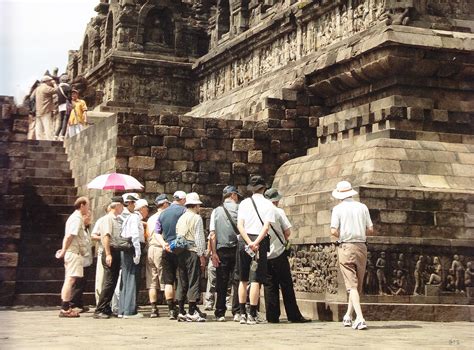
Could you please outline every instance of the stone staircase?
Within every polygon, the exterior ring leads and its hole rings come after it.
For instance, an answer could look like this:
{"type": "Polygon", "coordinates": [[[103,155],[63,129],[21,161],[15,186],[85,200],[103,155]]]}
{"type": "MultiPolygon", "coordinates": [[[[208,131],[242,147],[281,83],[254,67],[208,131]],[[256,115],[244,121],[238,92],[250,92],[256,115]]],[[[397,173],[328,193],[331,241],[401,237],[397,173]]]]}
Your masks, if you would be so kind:
{"type": "MultiPolygon", "coordinates": [[[[26,144],[27,150],[24,186],[24,202],[22,214],[22,229],[19,250],[19,256],[14,305],[43,306],[60,305],[60,293],[64,277],[63,263],[54,257],[56,250],[61,247],[65,223],[68,217],[74,210],[72,205],[76,198],[76,190],[62,142],[46,141],[30,141],[26,144]]],[[[86,289],[85,302],[90,303],[93,299],[93,275],[87,274],[88,281],[86,289]]]]}

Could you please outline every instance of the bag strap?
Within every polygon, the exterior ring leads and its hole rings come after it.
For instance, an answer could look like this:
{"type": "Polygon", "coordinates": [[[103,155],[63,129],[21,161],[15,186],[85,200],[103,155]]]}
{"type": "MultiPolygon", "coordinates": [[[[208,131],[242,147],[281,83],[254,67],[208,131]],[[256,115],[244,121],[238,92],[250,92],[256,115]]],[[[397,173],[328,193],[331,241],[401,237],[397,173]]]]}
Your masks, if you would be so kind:
{"type": "Polygon", "coordinates": [[[226,215],[234,230],[237,235],[241,234],[240,233],[237,226],[236,225],[230,214],[227,209],[226,209],[224,205],[220,206],[222,207],[226,215]]]}
{"type": "Polygon", "coordinates": [[[58,86],[61,93],[66,100],[67,100],[67,97],[63,90],[61,86],[61,84],[58,86]]]}
{"type": "MultiPolygon", "coordinates": [[[[251,202],[252,200],[253,205],[262,225],[264,225],[264,223],[260,215],[255,202],[253,198],[251,197],[250,196],[251,202]]],[[[283,241],[280,236],[270,223],[270,229],[274,231],[276,236],[284,247],[286,245],[283,241]]]]}

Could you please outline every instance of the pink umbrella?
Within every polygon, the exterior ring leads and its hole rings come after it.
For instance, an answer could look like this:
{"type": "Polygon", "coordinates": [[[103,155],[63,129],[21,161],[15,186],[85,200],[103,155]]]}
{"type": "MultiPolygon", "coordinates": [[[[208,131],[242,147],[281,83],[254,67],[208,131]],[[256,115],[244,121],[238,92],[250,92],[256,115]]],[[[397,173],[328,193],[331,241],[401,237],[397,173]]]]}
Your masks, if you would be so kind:
{"type": "Polygon", "coordinates": [[[143,189],[144,187],[138,180],[133,177],[129,175],[117,173],[107,174],[101,175],[92,180],[87,186],[90,189],[115,190],[120,190],[143,189]]]}

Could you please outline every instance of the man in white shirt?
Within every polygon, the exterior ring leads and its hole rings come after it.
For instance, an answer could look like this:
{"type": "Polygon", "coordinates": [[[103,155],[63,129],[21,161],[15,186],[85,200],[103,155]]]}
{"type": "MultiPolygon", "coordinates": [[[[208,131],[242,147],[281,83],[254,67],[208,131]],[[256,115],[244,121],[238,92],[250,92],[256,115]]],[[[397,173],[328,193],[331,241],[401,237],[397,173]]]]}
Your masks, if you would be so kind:
{"type": "Polygon", "coordinates": [[[355,329],[360,330],[367,329],[360,305],[360,298],[367,261],[367,256],[366,235],[373,235],[373,226],[367,206],[352,199],[357,193],[348,181],[340,181],[332,192],[332,196],[342,201],[333,208],[331,219],[331,234],[338,239],[339,245],[338,250],[339,266],[344,279],[345,285],[349,295],[348,309],[343,319],[343,324],[346,328],[351,326],[355,329]],[[356,315],[356,320],[352,323],[352,314],[355,309],[356,315]]]}
{"type": "Polygon", "coordinates": [[[240,323],[252,325],[258,323],[257,314],[257,307],[260,295],[260,285],[265,282],[267,273],[267,254],[269,250],[269,242],[268,233],[270,224],[275,222],[275,208],[272,203],[263,196],[266,186],[264,179],[260,176],[251,176],[249,183],[248,188],[254,194],[249,198],[243,200],[240,205],[238,211],[238,228],[240,233],[239,242],[239,272],[240,278],[239,293],[240,315],[240,323]],[[250,281],[250,291],[249,295],[250,303],[250,314],[246,316],[247,287],[250,281]]]}
{"type": "Polygon", "coordinates": [[[276,218],[275,223],[270,225],[269,235],[270,237],[270,250],[268,254],[268,277],[264,287],[265,297],[266,318],[269,323],[279,323],[280,311],[280,289],[281,291],[288,322],[301,323],[311,322],[311,320],[303,317],[297,304],[290,267],[286,250],[286,246],[290,235],[292,226],[283,209],[277,207],[282,197],[276,188],[271,188],[265,192],[265,197],[274,204],[276,211],[276,218]]]}
{"type": "Polygon", "coordinates": [[[65,274],[65,280],[61,291],[62,307],[58,317],[79,317],[78,313],[72,310],[71,305],[72,289],[77,278],[82,278],[84,274],[83,271],[83,258],[87,251],[85,238],[83,216],[87,214],[89,210],[89,200],[85,197],[79,197],[74,204],[75,211],[69,217],[66,223],[65,230],[65,234],[61,249],[56,252],[56,258],[60,259],[64,258],[65,274]]]}
{"type": "Polygon", "coordinates": [[[156,223],[159,217],[164,210],[167,209],[170,203],[165,193],[156,197],[155,202],[158,211],[150,217],[147,222],[147,228],[148,232],[147,237],[147,243],[148,249],[147,249],[146,272],[146,283],[149,294],[149,299],[151,306],[151,311],[150,318],[154,318],[159,316],[157,305],[158,296],[157,295],[157,290],[164,291],[164,283],[160,285],[161,279],[162,266],[161,261],[163,252],[163,248],[156,237],[156,223]]]}
{"type": "Polygon", "coordinates": [[[148,216],[148,202],[144,199],[138,199],[132,207],[129,203],[128,209],[130,214],[123,223],[122,230],[122,237],[131,239],[133,247],[132,249],[121,252],[122,279],[119,302],[119,311],[118,316],[125,318],[140,318],[144,315],[137,313],[137,297],[140,274],[140,261],[142,250],[142,246],[145,244],[143,220],[148,216]]]}

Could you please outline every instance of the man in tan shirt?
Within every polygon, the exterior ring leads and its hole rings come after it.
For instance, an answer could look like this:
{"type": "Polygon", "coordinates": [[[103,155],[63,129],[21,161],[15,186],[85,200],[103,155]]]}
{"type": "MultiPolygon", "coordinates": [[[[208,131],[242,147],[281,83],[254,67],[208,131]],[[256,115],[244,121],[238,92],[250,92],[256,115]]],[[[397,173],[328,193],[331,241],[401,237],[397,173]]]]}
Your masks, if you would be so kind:
{"type": "Polygon", "coordinates": [[[54,97],[57,91],[57,87],[53,78],[49,76],[44,76],[41,81],[42,82],[37,88],[35,92],[36,110],[36,120],[35,131],[37,140],[52,140],[54,137],[54,116],[55,108],[54,97]]]}

